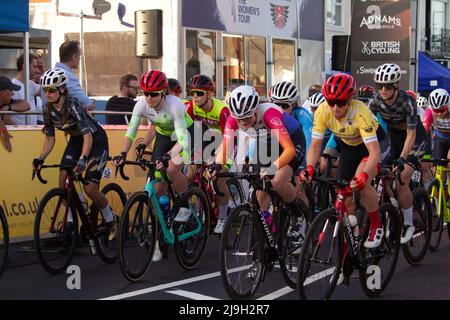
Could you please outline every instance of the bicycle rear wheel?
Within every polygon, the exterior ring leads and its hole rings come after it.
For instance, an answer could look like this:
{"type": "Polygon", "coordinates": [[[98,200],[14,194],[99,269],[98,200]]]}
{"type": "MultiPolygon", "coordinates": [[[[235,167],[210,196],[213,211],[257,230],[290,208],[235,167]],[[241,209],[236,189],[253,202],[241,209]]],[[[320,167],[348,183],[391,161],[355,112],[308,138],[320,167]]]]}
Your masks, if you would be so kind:
{"type": "Polygon", "coordinates": [[[315,218],[309,228],[301,252],[297,272],[297,291],[299,299],[316,299],[321,300],[330,298],[335,288],[342,267],[344,251],[344,237],[338,221],[338,217],[336,209],[332,208],[324,211],[315,218]]]}
{"type": "Polygon", "coordinates": [[[174,246],[176,258],[181,267],[187,270],[194,269],[200,262],[203,256],[207,246],[210,224],[210,216],[208,203],[205,194],[199,187],[191,186],[188,191],[186,196],[190,205],[190,208],[193,212],[188,221],[184,223],[173,222],[173,227],[174,233],[177,238],[180,235],[192,232],[194,234],[182,241],[179,240],[175,242],[174,246]],[[201,222],[199,226],[197,219],[201,222]]]}
{"type": "Polygon", "coordinates": [[[118,234],[118,242],[119,262],[121,271],[125,278],[131,282],[137,282],[143,279],[147,274],[150,268],[156,242],[156,220],[153,214],[151,206],[149,206],[149,199],[146,192],[137,192],[130,197],[127,202],[124,209],[119,223],[118,234]]]}
{"type": "Polygon", "coordinates": [[[51,274],[59,274],[65,271],[71,262],[74,254],[78,238],[78,219],[75,207],[70,204],[70,209],[73,221],[70,224],[66,212],[66,207],[62,204],[66,197],[65,189],[55,188],[46,193],[40,203],[36,214],[34,228],[34,238],[35,248],[40,262],[44,269],[51,274]]]}
{"type": "Polygon", "coordinates": [[[432,232],[429,247],[429,251],[435,252],[438,248],[441,240],[443,229],[443,213],[439,211],[439,200],[440,184],[438,180],[434,179],[429,186],[427,191],[430,197],[430,201],[432,213],[432,232]]]}
{"type": "Polygon", "coordinates": [[[302,213],[302,217],[287,216],[282,223],[280,231],[280,235],[278,238],[279,243],[278,245],[280,257],[279,261],[282,275],[288,286],[294,289],[296,288],[297,278],[297,270],[301,249],[304,242],[305,234],[308,228],[308,222],[305,217],[307,213],[302,213]]]}
{"type": "MultiPolygon", "coordinates": [[[[378,208],[385,233],[381,244],[377,248],[371,249],[364,248],[364,245],[361,245],[361,254],[364,258],[366,267],[360,269],[359,274],[360,283],[363,290],[369,297],[377,297],[386,289],[394,273],[400,250],[401,224],[398,212],[390,203],[385,203],[378,208]]],[[[366,236],[369,233],[367,229],[366,236]]]]}
{"type": "Polygon", "coordinates": [[[0,232],[0,277],[2,275],[6,265],[8,255],[9,243],[9,230],[6,216],[2,207],[0,205],[0,225],[1,223],[0,232]]]}
{"type": "Polygon", "coordinates": [[[233,209],[225,225],[220,244],[220,269],[222,282],[229,297],[233,299],[251,299],[254,295],[259,285],[263,273],[264,251],[264,239],[258,218],[249,204],[243,204],[233,209]]]}
{"type": "Polygon", "coordinates": [[[409,264],[416,265],[423,259],[428,249],[431,237],[432,227],[432,212],[429,194],[422,187],[414,189],[413,194],[413,220],[415,228],[414,234],[411,240],[403,246],[404,255],[409,264]]]}
{"type": "MultiPolygon", "coordinates": [[[[98,237],[94,241],[97,252],[99,256],[104,262],[109,264],[114,263],[117,259],[117,242],[116,238],[109,240],[109,235],[106,228],[106,221],[98,208],[95,208],[96,212],[90,213],[95,217],[94,222],[96,225],[96,229],[98,233],[98,237]]],[[[119,220],[126,202],[126,198],[125,194],[120,186],[114,183],[109,183],[101,190],[107,199],[116,222],[120,221],[119,220]]]]}

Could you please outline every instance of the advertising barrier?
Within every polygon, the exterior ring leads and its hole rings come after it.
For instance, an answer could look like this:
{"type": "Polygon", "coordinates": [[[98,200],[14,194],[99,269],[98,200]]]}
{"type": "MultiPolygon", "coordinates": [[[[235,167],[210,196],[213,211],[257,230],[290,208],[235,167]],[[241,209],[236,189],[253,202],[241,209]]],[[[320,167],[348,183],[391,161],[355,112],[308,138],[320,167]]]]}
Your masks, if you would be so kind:
{"type": "MultiPolygon", "coordinates": [[[[0,190],[0,204],[4,209],[8,221],[10,237],[13,242],[32,239],[33,235],[33,228],[35,216],[39,203],[43,196],[51,189],[58,186],[59,169],[47,169],[42,171],[43,178],[49,182],[45,185],[40,183],[38,179],[32,180],[32,159],[39,156],[42,150],[45,137],[41,130],[42,126],[15,126],[8,129],[13,138],[11,139],[13,150],[10,154],[1,145],[0,150],[0,175],[1,179],[0,190]]],[[[115,178],[111,162],[109,162],[101,183],[100,188],[111,182],[119,184],[128,196],[132,193],[143,189],[145,181],[146,172],[139,168],[134,166],[127,167],[125,172],[131,179],[127,181],[122,180],[119,175],[115,178]]],[[[103,126],[108,136],[110,156],[119,155],[126,126],[103,126]]],[[[67,142],[63,132],[56,131],[56,144],[52,152],[46,160],[45,164],[59,164],[67,142]]],[[[141,126],[133,146],[128,156],[134,159],[134,146],[140,142],[145,133],[146,127],[141,126]]]]}

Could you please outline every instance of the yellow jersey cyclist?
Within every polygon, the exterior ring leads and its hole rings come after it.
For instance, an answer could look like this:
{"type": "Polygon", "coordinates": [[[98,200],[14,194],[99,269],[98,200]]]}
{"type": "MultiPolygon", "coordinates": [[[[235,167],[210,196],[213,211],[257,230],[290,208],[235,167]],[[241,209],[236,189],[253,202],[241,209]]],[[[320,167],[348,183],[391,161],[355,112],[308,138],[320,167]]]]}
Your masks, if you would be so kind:
{"type": "MultiPolygon", "coordinates": [[[[136,147],[136,152],[139,156],[154,139],[154,143],[151,160],[157,162],[157,170],[165,169],[168,177],[171,181],[175,192],[181,194],[187,191],[188,187],[188,181],[182,171],[184,164],[190,162],[190,132],[187,130],[192,126],[192,121],[186,113],[185,107],[179,98],[167,94],[168,81],[165,74],[158,70],[150,70],[141,77],[140,82],[140,87],[144,95],[137,102],[133,110],[132,117],[122,144],[122,152],[117,156],[113,158],[116,165],[122,164],[126,159],[127,154],[134,141],[142,118],[147,117],[150,127],[145,136],[143,142],[136,147]]],[[[180,205],[178,213],[174,220],[180,222],[187,222],[191,214],[187,200],[185,199],[180,205]]],[[[165,193],[164,187],[158,185],[158,197],[165,193]]]]}
{"type": "MultiPolygon", "coordinates": [[[[219,146],[227,120],[230,116],[230,111],[226,103],[218,99],[214,98],[215,85],[211,78],[205,75],[199,74],[193,76],[188,83],[189,93],[192,97],[192,100],[185,104],[187,107],[187,113],[195,123],[195,128],[199,128],[198,131],[194,129],[195,134],[201,133],[201,139],[195,138],[193,144],[200,143],[202,148],[195,148],[203,150],[203,154],[194,154],[194,164],[206,163],[215,157],[214,146],[219,146]]],[[[213,233],[222,234],[227,218],[229,194],[226,184],[226,179],[220,179],[218,182],[218,187],[225,196],[218,196],[219,214],[218,220],[213,233]]],[[[195,171],[195,165],[189,167],[188,180],[193,182],[195,171]]]]}
{"type": "MultiPolygon", "coordinates": [[[[243,85],[233,90],[228,102],[231,114],[227,121],[222,140],[212,171],[213,178],[216,172],[220,171],[231,157],[235,144],[235,136],[238,137],[238,146],[242,145],[240,141],[242,132],[257,140],[257,148],[255,148],[255,154],[251,156],[257,165],[270,165],[260,171],[262,179],[269,175],[275,175],[271,181],[272,189],[277,192],[290,209],[291,214],[295,216],[300,215],[302,205],[298,199],[295,187],[291,182],[294,172],[302,162],[305,151],[305,138],[300,124],[290,115],[282,112],[281,108],[271,103],[260,103],[259,95],[253,86],[243,85]],[[271,143],[276,143],[273,153],[268,157],[266,150],[272,150],[271,143]]],[[[273,223],[269,210],[271,200],[269,195],[264,192],[258,192],[258,201],[260,205],[261,212],[272,231],[275,232],[276,228],[273,223]]]]}
{"type": "MultiPolygon", "coordinates": [[[[353,77],[347,74],[342,73],[334,75],[327,79],[323,88],[323,92],[326,102],[322,103],[315,113],[311,145],[306,158],[307,167],[301,174],[301,180],[310,180],[314,173],[314,168],[319,158],[322,143],[327,127],[339,141],[341,150],[338,171],[338,178],[351,181],[351,187],[359,190],[362,201],[368,213],[370,221],[370,232],[364,244],[365,248],[377,248],[381,243],[384,233],[379,214],[377,193],[370,183],[377,173],[380,154],[379,139],[384,139],[384,134],[375,117],[364,103],[352,99],[356,91],[356,85],[353,77]]],[[[351,199],[348,199],[347,208],[351,211],[351,199]]]]}
{"type": "MultiPolygon", "coordinates": [[[[103,128],[90,116],[77,100],[69,97],[67,89],[68,77],[66,71],[60,68],[55,68],[46,71],[41,77],[40,84],[45,94],[47,101],[47,105],[43,112],[44,126],[43,131],[46,137],[41,155],[33,160],[33,167],[39,170],[55,145],[55,128],[63,131],[71,137],[65,149],[61,162],[62,167],[59,176],[59,185],[62,189],[67,178],[68,170],[71,170],[75,161],[74,173],[81,173],[86,171],[85,178],[89,183],[82,186],[86,194],[100,210],[105,220],[110,240],[115,237],[116,227],[115,217],[104,194],[99,191],[99,184],[108,160],[108,138],[103,128]]],[[[73,216],[69,210],[67,230],[73,230],[73,216]]]]}
{"type": "Polygon", "coordinates": [[[379,113],[382,119],[386,122],[388,134],[390,141],[391,151],[386,163],[392,163],[398,168],[403,169],[401,177],[404,184],[397,183],[398,199],[404,215],[404,225],[401,240],[401,244],[407,243],[413,236],[415,229],[413,223],[413,198],[409,185],[414,169],[418,168],[419,162],[423,155],[431,151],[429,141],[422,123],[418,118],[416,103],[414,99],[407,93],[399,88],[399,84],[401,77],[401,68],[397,65],[392,63],[388,63],[379,66],[374,74],[374,78],[378,91],[370,102],[369,107],[375,115],[379,113]]]}

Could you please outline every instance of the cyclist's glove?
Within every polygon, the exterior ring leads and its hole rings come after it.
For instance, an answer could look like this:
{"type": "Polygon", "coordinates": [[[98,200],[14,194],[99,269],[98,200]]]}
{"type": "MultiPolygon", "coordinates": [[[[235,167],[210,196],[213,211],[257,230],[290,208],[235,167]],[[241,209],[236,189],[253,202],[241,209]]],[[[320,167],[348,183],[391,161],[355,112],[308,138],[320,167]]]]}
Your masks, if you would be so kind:
{"type": "Polygon", "coordinates": [[[36,170],[41,166],[43,165],[44,161],[45,160],[41,157],[33,159],[32,165],[35,170],[36,170]]]}
{"type": "Polygon", "coordinates": [[[313,177],[315,172],[314,167],[310,165],[308,165],[306,169],[301,171],[300,174],[300,180],[303,181],[313,177]]]}
{"type": "Polygon", "coordinates": [[[138,156],[142,156],[143,153],[147,147],[147,145],[143,143],[139,143],[141,144],[138,144],[136,148],[135,147],[136,153],[138,156]]]}
{"type": "Polygon", "coordinates": [[[78,161],[76,165],[76,171],[79,172],[84,172],[85,168],[86,170],[87,163],[87,159],[88,161],[87,157],[81,157],[78,161]]]}
{"type": "Polygon", "coordinates": [[[118,155],[113,158],[113,162],[117,165],[121,165],[122,162],[126,161],[126,159],[127,153],[125,152],[121,152],[120,155],[118,155]]]}
{"type": "Polygon", "coordinates": [[[366,172],[362,172],[358,177],[354,177],[353,180],[356,182],[357,188],[360,191],[364,189],[366,185],[369,178],[368,174],[366,172]]]}
{"type": "Polygon", "coordinates": [[[169,164],[169,162],[171,159],[170,155],[168,154],[164,154],[164,155],[160,157],[158,161],[162,162],[162,163],[164,167],[164,168],[168,168],[169,164]]]}
{"type": "Polygon", "coordinates": [[[400,157],[400,158],[394,161],[394,165],[397,167],[400,172],[402,172],[404,170],[406,161],[403,157],[400,157]]]}

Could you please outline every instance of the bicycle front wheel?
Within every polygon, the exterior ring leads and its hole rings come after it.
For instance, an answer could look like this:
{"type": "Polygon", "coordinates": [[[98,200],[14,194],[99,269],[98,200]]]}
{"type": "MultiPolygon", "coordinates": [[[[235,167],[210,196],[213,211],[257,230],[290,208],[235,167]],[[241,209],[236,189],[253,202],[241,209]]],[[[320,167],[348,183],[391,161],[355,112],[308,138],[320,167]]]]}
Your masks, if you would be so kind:
{"type": "Polygon", "coordinates": [[[66,193],[64,189],[56,188],[49,191],[43,198],[40,203],[35,217],[34,234],[34,238],[35,248],[40,262],[44,269],[51,274],[59,274],[65,271],[71,262],[73,257],[78,239],[78,219],[75,208],[72,204],[66,215],[66,206],[62,204],[66,199],[66,193]]]}
{"type": "Polygon", "coordinates": [[[233,299],[251,299],[254,295],[259,285],[263,273],[264,251],[264,239],[258,218],[249,204],[244,204],[236,207],[232,210],[226,223],[221,237],[220,248],[220,269],[222,282],[229,297],[233,299]]]}
{"type": "Polygon", "coordinates": [[[210,216],[208,203],[205,194],[199,187],[191,186],[188,191],[186,196],[188,200],[192,214],[187,222],[183,223],[174,222],[173,225],[174,234],[178,237],[188,233],[192,233],[192,235],[181,241],[179,239],[175,242],[174,246],[176,258],[181,267],[187,270],[192,270],[199,264],[205,252],[208,240],[210,224],[210,216]]]}
{"type": "Polygon", "coordinates": [[[429,247],[429,251],[435,252],[438,248],[441,240],[443,229],[443,214],[444,213],[440,212],[439,204],[440,182],[436,179],[434,179],[429,186],[427,190],[430,197],[431,210],[432,214],[432,232],[429,247]]]}
{"type": "Polygon", "coordinates": [[[324,211],[315,218],[310,226],[304,243],[301,250],[297,272],[297,291],[299,299],[307,299],[322,300],[330,298],[335,288],[340,272],[342,268],[344,252],[344,239],[338,219],[338,215],[335,209],[331,208],[324,211]]]}
{"type": "Polygon", "coordinates": [[[409,264],[416,265],[422,261],[428,249],[431,237],[432,227],[432,212],[429,194],[425,190],[425,189],[421,187],[415,189],[413,192],[413,221],[415,229],[414,234],[411,240],[403,246],[404,255],[409,264]]]}
{"type": "MultiPolygon", "coordinates": [[[[360,269],[359,274],[360,283],[363,290],[369,297],[377,297],[386,289],[394,273],[400,250],[401,226],[399,215],[397,210],[389,203],[379,206],[379,212],[381,217],[381,221],[385,232],[382,242],[377,248],[371,249],[364,248],[364,245],[361,245],[361,254],[364,258],[366,267],[360,269]]],[[[369,233],[367,229],[366,236],[369,233]]]]}
{"type": "Polygon", "coordinates": [[[7,221],[6,216],[2,207],[0,205],[0,225],[1,223],[0,230],[0,277],[2,275],[6,265],[8,255],[9,241],[9,230],[7,221]]]}
{"type": "Polygon", "coordinates": [[[156,242],[156,225],[157,223],[152,211],[147,193],[143,192],[139,192],[132,195],[128,200],[123,211],[119,224],[118,233],[118,242],[119,262],[121,271],[125,278],[131,282],[137,282],[143,279],[149,271],[156,242]]]}

